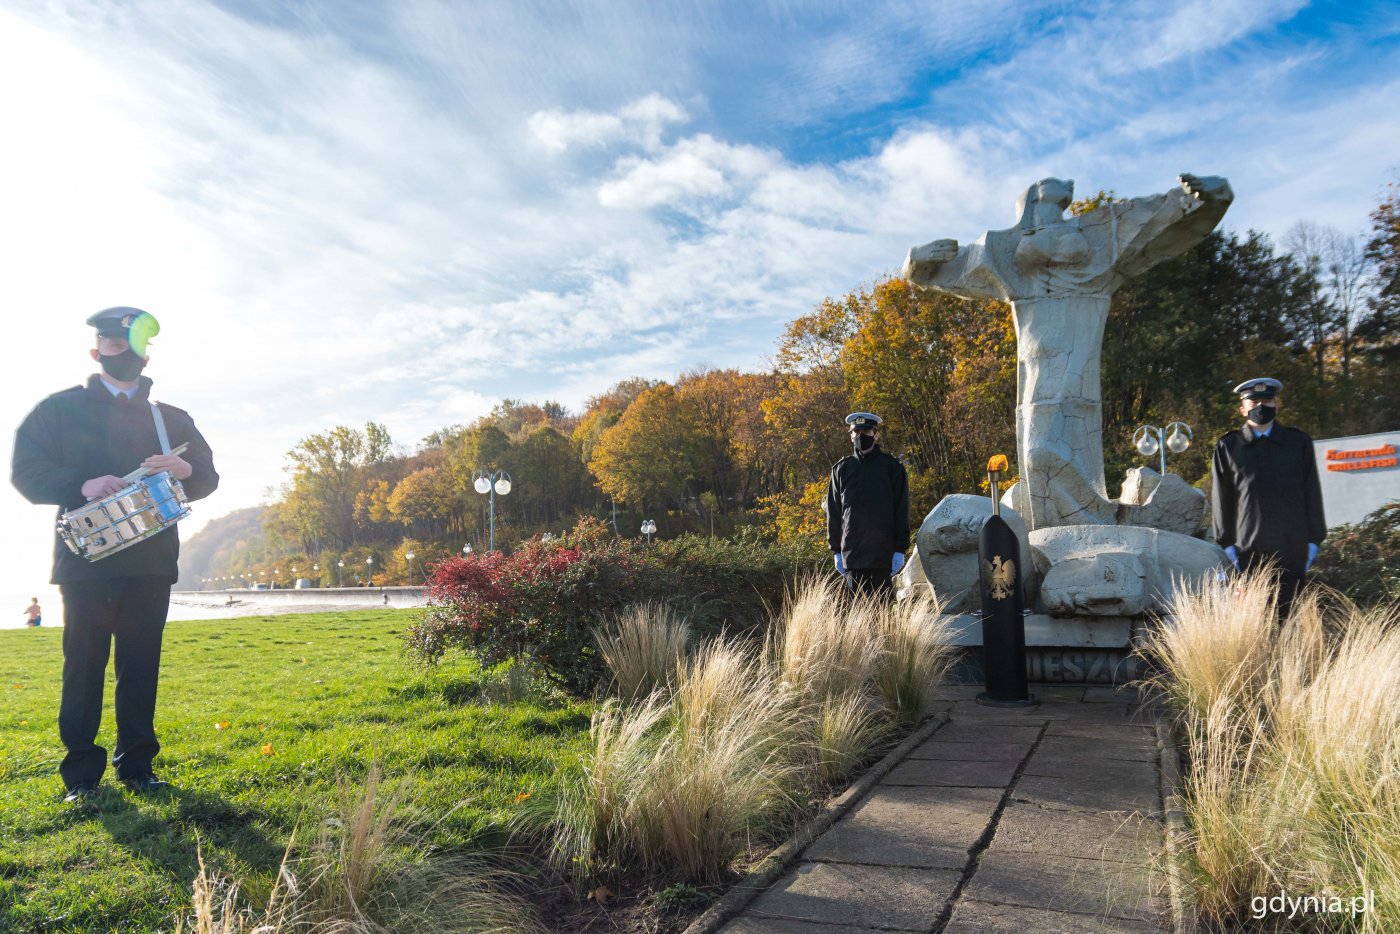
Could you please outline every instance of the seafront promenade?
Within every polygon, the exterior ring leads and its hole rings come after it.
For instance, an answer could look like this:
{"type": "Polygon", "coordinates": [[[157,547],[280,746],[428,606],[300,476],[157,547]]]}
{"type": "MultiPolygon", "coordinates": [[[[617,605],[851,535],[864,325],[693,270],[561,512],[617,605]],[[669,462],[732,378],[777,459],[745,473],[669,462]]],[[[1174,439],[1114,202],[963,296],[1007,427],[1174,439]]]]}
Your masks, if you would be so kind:
{"type": "Polygon", "coordinates": [[[427,587],[398,587],[277,589],[260,590],[240,589],[209,591],[173,591],[171,597],[172,605],[188,609],[207,609],[220,615],[253,615],[301,612],[320,612],[338,609],[409,608],[425,606],[427,602],[427,587]]]}

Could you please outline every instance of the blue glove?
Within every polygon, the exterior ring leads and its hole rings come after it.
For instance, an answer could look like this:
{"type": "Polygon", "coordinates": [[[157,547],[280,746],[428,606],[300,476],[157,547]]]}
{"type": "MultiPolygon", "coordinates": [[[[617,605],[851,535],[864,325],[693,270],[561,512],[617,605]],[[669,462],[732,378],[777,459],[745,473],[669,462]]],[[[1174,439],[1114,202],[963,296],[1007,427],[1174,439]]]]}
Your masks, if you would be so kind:
{"type": "Polygon", "coordinates": [[[1319,545],[1315,543],[1308,543],[1308,554],[1307,563],[1305,566],[1305,573],[1311,566],[1314,561],[1319,550],[1319,545]]]}
{"type": "Polygon", "coordinates": [[[846,574],[846,570],[842,554],[838,552],[834,556],[834,562],[837,571],[842,574],[846,574]]]}
{"type": "Polygon", "coordinates": [[[893,554],[891,575],[894,575],[899,573],[905,564],[906,559],[904,554],[897,552],[893,554]]]}
{"type": "Polygon", "coordinates": [[[1224,552],[1237,570],[1242,570],[1239,561],[1238,554],[1238,550],[1236,546],[1233,545],[1225,547],[1224,552]]]}

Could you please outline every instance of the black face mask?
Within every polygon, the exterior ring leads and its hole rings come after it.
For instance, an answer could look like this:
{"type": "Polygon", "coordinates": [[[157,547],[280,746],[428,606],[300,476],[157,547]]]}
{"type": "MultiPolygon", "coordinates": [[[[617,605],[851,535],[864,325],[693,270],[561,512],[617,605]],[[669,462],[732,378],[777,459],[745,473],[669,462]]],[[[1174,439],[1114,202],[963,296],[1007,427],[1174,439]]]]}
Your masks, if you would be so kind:
{"type": "Polygon", "coordinates": [[[863,434],[857,434],[854,439],[854,449],[857,454],[863,453],[867,453],[872,450],[875,444],[875,439],[873,435],[863,434]]]}
{"type": "Polygon", "coordinates": [[[118,354],[111,355],[99,354],[99,361],[103,370],[114,379],[125,382],[131,381],[137,378],[146,365],[146,360],[129,348],[118,354]]]}
{"type": "Polygon", "coordinates": [[[1247,418],[1252,423],[1258,425],[1266,425],[1272,422],[1276,415],[1277,410],[1276,406],[1259,405],[1249,411],[1247,418]]]}

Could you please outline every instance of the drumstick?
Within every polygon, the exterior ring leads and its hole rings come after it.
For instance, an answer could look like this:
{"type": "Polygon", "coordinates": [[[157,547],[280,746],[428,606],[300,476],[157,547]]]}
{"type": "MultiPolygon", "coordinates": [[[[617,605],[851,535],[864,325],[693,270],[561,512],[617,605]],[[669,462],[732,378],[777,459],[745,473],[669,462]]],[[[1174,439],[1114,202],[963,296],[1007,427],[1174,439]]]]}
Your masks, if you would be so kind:
{"type": "MultiPolygon", "coordinates": [[[[140,467],[121,478],[124,484],[129,484],[147,475],[151,472],[149,468],[140,467]]],[[[182,443],[168,453],[175,455],[183,454],[188,448],[188,443],[182,443]]]]}

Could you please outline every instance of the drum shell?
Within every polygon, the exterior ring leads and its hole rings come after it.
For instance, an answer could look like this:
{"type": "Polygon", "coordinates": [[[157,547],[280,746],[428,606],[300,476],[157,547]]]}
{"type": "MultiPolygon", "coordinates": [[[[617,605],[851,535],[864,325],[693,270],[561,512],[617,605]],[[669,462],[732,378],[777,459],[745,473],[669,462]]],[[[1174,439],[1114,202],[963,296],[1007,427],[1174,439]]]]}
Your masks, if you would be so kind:
{"type": "Polygon", "coordinates": [[[123,550],[172,526],[190,513],[183,486],[166,471],[139,479],[109,496],[63,514],[57,525],[59,535],[72,551],[91,562],[123,550]]]}

